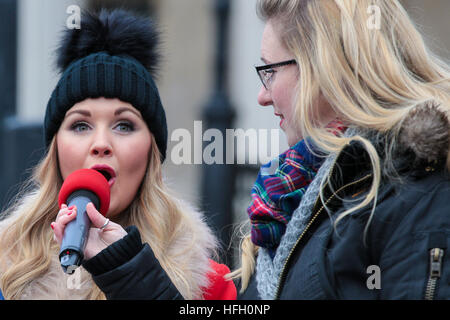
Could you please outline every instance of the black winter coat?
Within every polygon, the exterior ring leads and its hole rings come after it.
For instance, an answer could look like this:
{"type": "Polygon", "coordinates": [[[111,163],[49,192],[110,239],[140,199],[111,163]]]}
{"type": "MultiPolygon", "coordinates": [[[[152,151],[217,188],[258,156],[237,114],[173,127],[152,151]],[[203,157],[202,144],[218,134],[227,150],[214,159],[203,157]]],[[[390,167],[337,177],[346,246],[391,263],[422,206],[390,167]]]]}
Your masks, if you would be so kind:
{"type": "MultiPolygon", "coordinates": [[[[412,169],[408,167],[408,163],[396,163],[407,168],[403,183],[396,182],[385,176],[379,189],[376,208],[364,240],[364,232],[372,210],[372,204],[352,213],[341,220],[335,230],[326,211],[318,200],[315,205],[310,226],[299,238],[284,266],[278,282],[276,299],[450,299],[450,253],[448,249],[450,236],[450,179],[448,173],[443,170],[444,164],[418,166],[412,169]]],[[[331,172],[331,181],[335,187],[332,191],[329,186],[325,184],[324,195],[334,218],[346,208],[342,199],[352,199],[364,194],[372,183],[368,156],[359,142],[353,142],[340,153],[331,172]]],[[[259,299],[254,274],[245,292],[239,295],[238,299],[259,299]]]]}

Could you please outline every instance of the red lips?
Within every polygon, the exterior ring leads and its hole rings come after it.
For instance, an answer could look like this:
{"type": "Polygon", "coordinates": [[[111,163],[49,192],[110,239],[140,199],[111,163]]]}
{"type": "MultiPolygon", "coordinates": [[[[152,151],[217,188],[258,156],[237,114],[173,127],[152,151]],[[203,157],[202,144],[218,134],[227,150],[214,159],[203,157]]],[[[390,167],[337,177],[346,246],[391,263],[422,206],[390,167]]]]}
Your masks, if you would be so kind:
{"type": "Polygon", "coordinates": [[[282,114],[274,113],[276,117],[277,116],[280,117],[281,120],[279,124],[280,126],[281,127],[284,121],[284,116],[282,114]]]}

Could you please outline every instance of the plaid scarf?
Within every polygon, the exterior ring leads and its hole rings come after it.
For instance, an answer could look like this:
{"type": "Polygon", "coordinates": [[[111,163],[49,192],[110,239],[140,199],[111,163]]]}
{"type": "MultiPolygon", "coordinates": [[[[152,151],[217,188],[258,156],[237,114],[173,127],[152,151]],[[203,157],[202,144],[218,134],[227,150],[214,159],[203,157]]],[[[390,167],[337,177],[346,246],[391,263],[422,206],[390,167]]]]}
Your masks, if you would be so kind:
{"type": "Polygon", "coordinates": [[[251,223],[251,238],[253,243],[261,247],[267,248],[272,257],[275,253],[276,248],[277,248],[295,209],[299,206],[301,200],[307,188],[315,176],[324,159],[314,154],[307,148],[305,140],[301,141],[267,164],[262,166],[251,192],[252,202],[247,210],[251,223]]]}

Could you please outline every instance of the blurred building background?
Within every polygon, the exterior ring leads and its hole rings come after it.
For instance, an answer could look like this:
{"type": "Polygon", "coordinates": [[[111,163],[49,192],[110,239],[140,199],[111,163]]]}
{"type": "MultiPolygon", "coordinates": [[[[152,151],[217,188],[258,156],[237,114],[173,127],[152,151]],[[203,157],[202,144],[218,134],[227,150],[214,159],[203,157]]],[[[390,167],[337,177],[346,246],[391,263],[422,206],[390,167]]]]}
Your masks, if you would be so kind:
{"type": "MultiPolygon", "coordinates": [[[[153,17],[158,23],[163,33],[162,44],[163,61],[157,82],[162,100],[166,110],[169,128],[169,142],[164,171],[168,183],[178,195],[205,211],[208,221],[221,237],[226,250],[235,227],[246,218],[246,209],[250,200],[250,190],[257,173],[258,164],[250,164],[248,152],[252,146],[243,151],[236,150],[235,159],[247,159],[244,164],[218,165],[211,166],[204,163],[194,163],[193,155],[191,164],[177,164],[171,161],[171,153],[179,141],[170,135],[178,129],[185,129],[190,133],[192,145],[204,144],[201,136],[195,136],[195,121],[202,121],[202,132],[209,128],[240,128],[244,130],[272,129],[278,130],[278,121],[271,108],[262,108],[258,106],[256,99],[260,84],[253,67],[260,62],[260,42],[263,26],[256,16],[255,9],[256,0],[72,0],[0,0],[0,88],[2,105],[0,109],[1,132],[0,141],[0,208],[4,208],[17,192],[19,183],[29,176],[31,167],[43,156],[42,125],[46,104],[58,78],[54,68],[55,58],[53,54],[58,42],[59,36],[71,14],[68,8],[72,5],[90,9],[104,6],[128,8],[153,17]]],[[[448,58],[450,50],[449,22],[450,0],[403,0],[403,4],[426,36],[427,41],[440,56],[448,58]]],[[[283,152],[287,147],[283,133],[278,131],[279,138],[275,144],[260,134],[258,144],[269,144],[273,153],[283,152]]],[[[232,265],[231,255],[223,256],[232,265]]]]}

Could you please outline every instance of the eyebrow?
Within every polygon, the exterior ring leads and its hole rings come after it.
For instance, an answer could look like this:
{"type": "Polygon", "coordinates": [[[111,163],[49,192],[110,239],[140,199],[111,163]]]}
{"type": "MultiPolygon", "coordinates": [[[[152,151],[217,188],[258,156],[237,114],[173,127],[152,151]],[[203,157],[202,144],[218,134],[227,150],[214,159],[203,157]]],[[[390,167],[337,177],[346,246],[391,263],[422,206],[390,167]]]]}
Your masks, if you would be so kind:
{"type": "Polygon", "coordinates": [[[66,117],[70,116],[72,114],[78,113],[88,117],[92,116],[91,115],[91,113],[89,111],[85,110],[73,110],[71,111],[70,111],[66,113],[66,117]]]}
{"type": "Polygon", "coordinates": [[[120,107],[122,108],[117,109],[114,114],[114,116],[120,115],[122,113],[128,111],[133,113],[137,116],[142,119],[142,116],[139,114],[140,113],[130,108],[124,107],[120,107]]]}
{"type": "MultiPolygon", "coordinates": [[[[133,113],[137,116],[142,119],[142,117],[139,113],[132,109],[125,107],[121,107],[114,112],[114,116],[117,116],[124,112],[128,111],[133,113]]],[[[87,117],[91,117],[91,113],[89,111],[81,109],[77,109],[79,110],[75,110],[69,111],[66,115],[66,117],[70,116],[72,114],[78,113],[82,115],[87,117]]]]}

